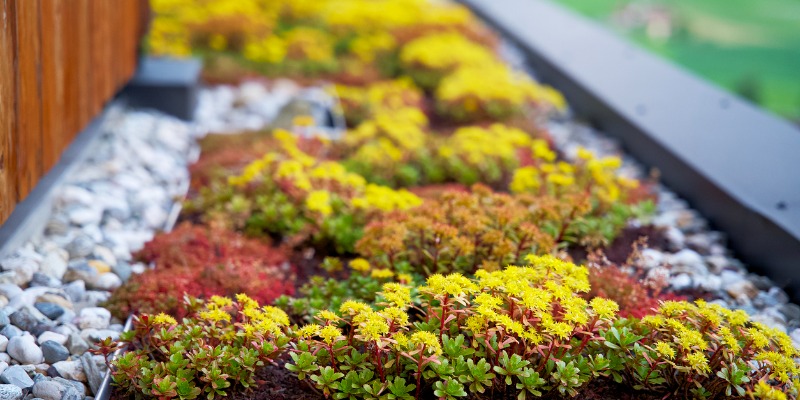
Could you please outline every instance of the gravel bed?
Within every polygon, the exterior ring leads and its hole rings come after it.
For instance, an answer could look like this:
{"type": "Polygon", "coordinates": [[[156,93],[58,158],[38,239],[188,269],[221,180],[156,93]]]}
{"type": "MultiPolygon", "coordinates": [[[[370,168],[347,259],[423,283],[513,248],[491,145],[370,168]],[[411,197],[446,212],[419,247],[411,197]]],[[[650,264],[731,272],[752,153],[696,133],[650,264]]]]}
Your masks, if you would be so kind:
{"type": "Polygon", "coordinates": [[[0,399],[42,398],[46,400],[81,399],[96,393],[107,370],[102,358],[86,352],[94,343],[107,337],[117,338],[124,325],[99,305],[133,273],[141,273],[147,266],[133,261],[131,255],[163,228],[188,188],[189,177],[188,166],[200,153],[195,140],[210,132],[226,132],[263,128],[292,97],[302,92],[289,81],[275,83],[269,90],[261,84],[247,83],[238,87],[220,86],[201,91],[196,121],[189,123],[155,112],[113,109],[109,111],[102,133],[86,160],[74,170],[56,190],[52,210],[40,210],[51,214],[43,232],[33,237],[13,254],[0,261],[0,399]]]}

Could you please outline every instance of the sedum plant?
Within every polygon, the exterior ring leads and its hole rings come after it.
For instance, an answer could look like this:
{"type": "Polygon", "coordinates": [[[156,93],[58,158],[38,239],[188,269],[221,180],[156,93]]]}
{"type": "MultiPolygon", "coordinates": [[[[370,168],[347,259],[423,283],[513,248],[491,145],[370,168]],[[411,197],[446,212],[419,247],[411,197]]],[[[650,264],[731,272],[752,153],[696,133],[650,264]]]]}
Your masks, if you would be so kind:
{"type": "Polygon", "coordinates": [[[251,239],[229,230],[182,223],[171,232],[158,234],[136,254],[138,260],[152,264],[153,268],[132,276],[120,287],[114,291],[105,305],[114,315],[123,320],[133,313],[144,313],[153,314],[164,313],[182,318],[187,312],[181,300],[186,294],[206,299],[214,295],[231,296],[245,292],[261,303],[268,303],[280,296],[294,293],[295,268],[290,264],[284,250],[273,248],[259,240],[251,239]]]}
{"type": "Polygon", "coordinates": [[[389,113],[407,108],[421,109],[424,102],[424,96],[420,89],[407,77],[403,77],[393,80],[376,82],[365,86],[336,85],[333,92],[338,98],[347,123],[352,126],[356,126],[362,122],[382,114],[389,113]]]}
{"type": "Polygon", "coordinates": [[[473,280],[456,273],[430,275],[425,285],[414,288],[396,283],[385,283],[374,304],[345,300],[337,310],[320,310],[315,322],[298,329],[287,368],[331,398],[391,398],[402,399],[439,398],[572,398],[594,390],[588,385],[595,380],[601,385],[623,384],[649,398],[693,398],[708,399],[728,397],[774,399],[797,398],[800,367],[795,360],[799,353],[785,333],[750,321],[743,310],[732,311],[707,302],[664,301],[656,311],[640,320],[619,318],[617,302],[599,297],[588,300],[579,296],[590,289],[587,268],[546,256],[527,256],[528,265],[495,271],[479,270],[473,280]]]}
{"type": "MultiPolygon", "coordinates": [[[[383,268],[373,268],[367,260],[362,258],[356,258],[348,262],[350,273],[346,279],[326,278],[319,276],[312,277],[309,282],[298,288],[296,296],[291,297],[286,295],[276,299],[274,305],[286,311],[294,321],[308,322],[321,311],[338,309],[343,302],[354,299],[371,304],[375,301],[383,284],[391,282],[406,284],[412,283],[414,279],[411,275],[402,273],[398,274],[391,270],[383,268]]],[[[341,265],[341,259],[326,258],[322,265],[330,269],[338,269],[341,265]]]]}
{"type": "Polygon", "coordinates": [[[481,44],[472,41],[460,34],[453,32],[442,32],[420,37],[406,44],[400,52],[400,61],[404,72],[413,79],[418,86],[429,92],[433,92],[444,78],[460,67],[467,66],[479,66],[498,62],[494,51],[481,44]]]}
{"type": "Polygon", "coordinates": [[[574,395],[591,380],[602,375],[608,366],[605,358],[588,354],[590,343],[600,340],[616,314],[616,303],[599,298],[588,302],[574,294],[588,290],[587,269],[549,257],[528,257],[530,265],[525,267],[511,267],[495,272],[480,271],[474,280],[458,274],[432,275],[413,298],[410,287],[390,283],[384,285],[375,309],[364,303],[353,301],[343,303],[337,313],[322,310],[317,317],[318,323],[299,328],[291,353],[292,362],[286,366],[302,380],[308,380],[327,396],[338,399],[353,398],[388,398],[405,399],[436,398],[453,399],[471,394],[475,399],[512,396],[522,399],[550,394],[574,395]],[[408,308],[418,303],[411,315],[408,308]]]}
{"type": "Polygon", "coordinates": [[[124,347],[127,352],[110,362],[113,383],[122,393],[136,398],[175,399],[217,398],[227,396],[235,389],[241,390],[254,387],[256,370],[272,362],[282,354],[289,340],[286,334],[289,322],[287,315],[277,308],[268,306],[260,307],[256,301],[244,295],[237,295],[235,301],[224,297],[212,297],[207,303],[187,296],[186,307],[191,311],[188,317],[179,322],[167,314],[143,315],[134,319],[134,326],[132,330],[121,334],[121,341],[115,346],[110,345],[110,338],[99,351],[107,356],[116,347],[124,347]]]}
{"type": "Polygon", "coordinates": [[[419,205],[422,200],[409,192],[367,183],[360,175],[348,172],[339,163],[315,159],[302,151],[297,145],[297,139],[286,131],[277,131],[274,136],[280,141],[280,149],[270,152],[247,166],[239,176],[230,176],[227,187],[203,190],[189,205],[189,210],[202,212],[206,221],[212,225],[218,224],[227,225],[255,235],[271,234],[283,237],[289,244],[297,244],[309,241],[316,243],[319,247],[342,253],[351,252],[356,240],[360,239],[362,227],[370,215],[383,212],[406,209],[419,205]]]}
{"type": "Polygon", "coordinates": [[[544,195],[521,194],[517,195],[497,193],[482,185],[474,185],[471,192],[450,191],[428,200],[413,213],[397,212],[366,225],[364,237],[356,244],[356,250],[377,266],[402,271],[413,271],[423,274],[456,272],[473,273],[479,268],[495,270],[505,265],[521,262],[526,255],[550,253],[566,246],[609,242],[625,223],[630,213],[594,215],[586,198],[582,196],[556,198],[544,195]]]}
{"type": "Polygon", "coordinates": [[[520,115],[535,107],[542,111],[562,111],[566,106],[565,100],[559,92],[547,86],[540,85],[524,73],[512,71],[504,64],[496,62],[463,66],[442,78],[435,92],[436,109],[439,114],[459,122],[490,121],[502,121],[516,115],[520,115]]]}

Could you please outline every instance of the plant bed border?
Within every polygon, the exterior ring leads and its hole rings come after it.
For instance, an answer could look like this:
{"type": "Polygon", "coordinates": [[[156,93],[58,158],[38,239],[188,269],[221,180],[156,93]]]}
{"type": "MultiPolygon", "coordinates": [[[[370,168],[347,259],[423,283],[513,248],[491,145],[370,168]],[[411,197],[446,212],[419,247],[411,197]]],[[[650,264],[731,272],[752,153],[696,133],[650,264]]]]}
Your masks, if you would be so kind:
{"type": "Polygon", "coordinates": [[[605,29],[559,6],[543,0],[458,0],[521,49],[540,79],[563,92],[578,115],[622,141],[626,150],[650,167],[658,168],[665,183],[685,198],[717,227],[728,235],[732,249],[757,272],[764,273],[786,289],[793,301],[800,301],[800,271],[796,268],[800,255],[800,181],[794,176],[800,169],[800,159],[795,155],[800,146],[800,129],[619,38],[605,29]]]}

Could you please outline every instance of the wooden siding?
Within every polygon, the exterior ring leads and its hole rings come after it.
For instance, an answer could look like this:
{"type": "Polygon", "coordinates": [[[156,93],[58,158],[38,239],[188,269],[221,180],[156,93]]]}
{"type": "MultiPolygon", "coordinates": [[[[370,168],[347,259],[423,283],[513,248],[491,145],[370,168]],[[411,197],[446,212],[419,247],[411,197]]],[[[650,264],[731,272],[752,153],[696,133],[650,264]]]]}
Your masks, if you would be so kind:
{"type": "Polygon", "coordinates": [[[62,152],[76,136],[133,75],[138,57],[138,46],[145,29],[147,8],[145,0],[0,0],[0,224],[7,219],[16,204],[25,198],[44,174],[56,164],[62,152]]]}

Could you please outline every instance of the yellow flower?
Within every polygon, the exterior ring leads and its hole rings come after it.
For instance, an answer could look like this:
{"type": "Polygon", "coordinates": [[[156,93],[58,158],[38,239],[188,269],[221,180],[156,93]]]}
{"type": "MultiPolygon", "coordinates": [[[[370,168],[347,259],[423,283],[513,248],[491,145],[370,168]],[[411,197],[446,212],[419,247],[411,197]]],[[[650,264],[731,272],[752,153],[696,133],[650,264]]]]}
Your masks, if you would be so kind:
{"type": "Polygon", "coordinates": [[[342,336],[342,333],[340,329],[332,325],[327,325],[319,330],[318,335],[324,340],[327,345],[332,345],[336,339],[342,336]]]}
{"type": "Polygon", "coordinates": [[[211,309],[207,311],[203,311],[199,313],[200,318],[210,322],[218,322],[222,321],[229,322],[232,316],[227,312],[223,310],[215,308],[216,309],[211,309]]]}
{"type": "Polygon", "coordinates": [[[224,308],[231,307],[233,303],[232,299],[225,297],[215,295],[210,298],[207,306],[209,309],[224,308]]]}
{"type": "Polygon", "coordinates": [[[306,206],[309,210],[318,212],[324,216],[330,215],[333,211],[332,207],[330,203],[331,202],[330,193],[325,190],[316,190],[309,193],[307,197],[305,202],[306,206]]]}
{"type": "Polygon", "coordinates": [[[423,331],[419,331],[412,334],[409,340],[409,345],[416,348],[419,347],[424,346],[425,350],[431,354],[441,354],[442,350],[437,336],[431,332],[423,331]]]}
{"type": "Polygon", "coordinates": [[[400,332],[393,334],[392,338],[395,342],[395,345],[397,349],[402,351],[405,350],[408,346],[409,340],[408,336],[401,332],[400,332]]]}
{"type": "Polygon", "coordinates": [[[773,387],[763,380],[761,380],[755,385],[753,394],[757,398],[763,400],[787,400],[787,395],[780,390],[773,387]]]}
{"type": "Polygon", "coordinates": [[[371,277],[378,279],[389,279],[393,277],[394,276],[394,272],[389,269],[375,269],[371,271],[371,277]]]}
{"type": "Polygon", "coordinates": [[[153,323],[156,324],[171,325],[175,325],[178,323],[177,322],[173,317],[168,315],[164,313],[159,313],[153,317],[153,323]]]}
{"type": "Polygon", "coordinates": [[[297,334],[299,338],[307,339],[319,333],[321,329],[320,325],[314,324],[307,324],[298,330],[297,334]]]}
{"type": "Polygon", "coordinates": [[[591,300],[591,306],[594,311],[600,318],[605,319],[613,319],[616,315],[619,310],[619,306],[615,301],[598,297],[591,300]]]}
{"type": "Polygon", "coordinates": [[[362,258],[357,258],[351,261],[350,261],[349,265],[352,270],[359,272],[368,272],[370,269],[370,264],[366,259],[362,258]]]}
{"type": "Polygon", "coordinates": [[[321,320],[326,321],[336,321],[340,318],[333,312],[328,310],[320,310],[322,311],[318,312],[316,317],[321,320]]]}
{"type": "Polygon", "coordinates": [[[352,316],[367,312],[371,312],[372,310],[370,306],[364,303],[356,301],[351,300],[347,300],[341,304],[339,311],[344,314],[345,313],[352,316]]]}
{"type": "Polygon", "coordinates": [[[663,341],[656,342],[656,350],[661,356],[671,360],[675,358],[675,350],[667,343],[663,341]]]}
{"type": "Polygon", "coordinates": [[[409,317],[407,313],[401,309],[397,307],[390,307],[382,310],[379,313],[388,319],[394,322],[395,326],[404,326],[408,323],[409,317]]]}
{"type": "Polygon", "coordinates": [[[691,352],[686,357],[686,361],[691,368],[698,373],[704,375],[710,372],[710,368],[706,356],[701,352],[691,352]]]}
{"type": "Polygon", "coordinates": [[[358,331],[365,341],[375,341],[380,339],[385,334],[389,332],[389,327],[384,318],[380,314],[374,313],[362,314],[360,316],[366,315],[365,320],[359,324],[358,331]]]}
{"type": "Polygon", "coordinates": [[[399,308],[404,308],[408,306],[411,302],[410,288],[397,283],[387,283],[382,286],[383,291],[382,293],[384,298],[388,301],[394,304],[399,308]]]}

